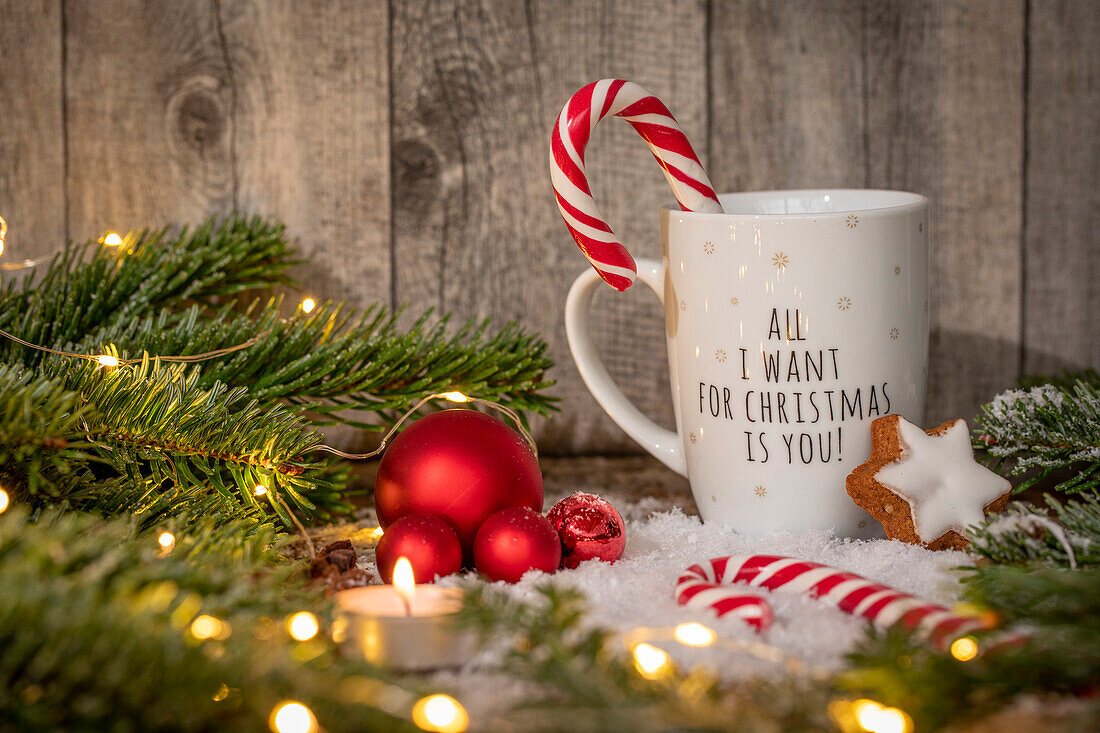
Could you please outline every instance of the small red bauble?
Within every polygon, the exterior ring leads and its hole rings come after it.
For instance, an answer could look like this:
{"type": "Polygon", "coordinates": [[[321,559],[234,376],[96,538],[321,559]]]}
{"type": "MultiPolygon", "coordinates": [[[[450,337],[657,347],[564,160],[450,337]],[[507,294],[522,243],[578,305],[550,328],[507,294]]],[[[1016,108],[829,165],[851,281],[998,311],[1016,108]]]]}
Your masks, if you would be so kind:
{"type": "Polygon", "coordinates": [[[543,482],[537,459],[530,448],[517,433],[501,421],[477,411],[457,409],[438,412],[419,419],[398,435],[387,449],[380,463],[375,486],[376,509],[381,526],[388,531],[389,524],[406,514],[423,513],[443,516],[455,527],[468,557],[478,528],[491,514],[508,507],[526,507],[540,513],[543,506],[543,482]]]}
{"type": "Polygon", "coordinates": [[[625,528],[621,516],[610,503],[598,496],[586,493],[577,493],[560,501],[552,507],[547,516],[560,538],[562,546],[562,567],[575,568],[582,562],[592,559],[613,562],[621,558],[625,548],[625,528]]]}
{"type": "Polygon", "coordinates": [[[556,532],[546,518],[528,508],[508,508],[495,513],[484,522],[477,533],[473,548],[476,568],[492,581],[516,582],[529,570],[540,570],[551,574],[558,569],[561,557],[561,545],[556,532]]]}
{"type": "Polygon", "coordinates": [[[448,522],[441,517],[424,514],[410,514],[392,523],[385,531],[376,549],[376,558],[379,572],[384,582],[391,583],[395,564],[400,557],[406,557],[412,565],[415,583],[431,583],[437,577],[443,577],[459,571],[462,567],[463,551],[457,534],[448,522]]]}

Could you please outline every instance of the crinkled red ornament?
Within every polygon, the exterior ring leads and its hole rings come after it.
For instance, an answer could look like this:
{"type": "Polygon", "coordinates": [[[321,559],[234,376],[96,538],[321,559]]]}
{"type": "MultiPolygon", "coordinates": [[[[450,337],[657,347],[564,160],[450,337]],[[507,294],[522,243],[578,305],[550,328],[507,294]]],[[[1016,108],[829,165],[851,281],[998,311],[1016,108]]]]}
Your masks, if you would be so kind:
{"type": "Polygon", "coordinates": [[[473,549],[476,568],[492,581],[517,582],[529,569],[552,573],[558,569],[561,557],[561,546],[557,534],[547,519],[531,509],[525,507],[505,509],[495,513],[484,522],[477,533],[473,549]]]}
{"type": "Polygon", "coordinates": [[[509,507],[526,507],[540,513],[543,506],[543,484],[537,458],[519,434],[500,420],[474,410],[457,409],[438,412],[419,419],[400,433],[386,450],[380,463],[375,486],[376,507],[380,524],[387,532],[391,523],[403,516],[415,513],[435,514],[446,518],[456,530],[469,560],[475,535],[482,524],[491,514],[509,507]]]}
{"type": "Polygon", "coordinates": [[[547,516],[560,538],[562,549],[562,568],[574,568],[586,560],[595,559],[612,563],[621,558],[625,548],[625,527],[621,516],[611,504],[602,498],[592,494],[579,492],[560,501],[552,507],[547,516]]]}
{"type": "Polygon", "coordinates": [[[376,557],[379,573],[385,583],[391,583],[396,562],[401,557],[406,557],[411,564],[416,583],[432,583],[436,577],[443,577],[459,571],[462,566],[463,553],[461,543],[453,527],[444,519],[438,516],[423,514],[411,514],[397,520],[386,529],[376,549],[376,557]]]}

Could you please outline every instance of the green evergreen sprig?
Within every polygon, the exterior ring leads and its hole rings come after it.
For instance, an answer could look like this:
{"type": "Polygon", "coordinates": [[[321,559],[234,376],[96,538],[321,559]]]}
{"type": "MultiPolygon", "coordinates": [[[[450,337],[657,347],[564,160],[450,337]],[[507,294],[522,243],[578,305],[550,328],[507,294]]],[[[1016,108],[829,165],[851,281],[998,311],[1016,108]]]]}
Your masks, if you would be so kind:
{"type": "Polygon", "coordinates": [[[994,563],[1019,565],[1042,562],[1066,568],[1080,568],[1100,565],[1100,497],[1094,492],[1088,492],[1074,500],[1060,501],[1047,493],[1044,497],[1048,510],[1020,503],[1013,504],[1003,514],[990,517],[982,525],[970,528],[968,535],[971,542],[971,551],[994,563]]]}
{"type": "Polygon", "coordinates": [[[82,437],[82,422],[87,411],[77,393],[64,387],[61,380],[35,376],[29,372],[0,364],[0,476],[4,485],[11,486],[18,481],[29,493],[59,495],[90,479],[88,463],[95,459],[86,449],[91,447],[82,437]]]}
{"type": "Polygon", "coordinates": [[[556,401],[543,393],[553,383],[542,378],[550,363],[545,342],[511,322],[492,334],[489,321],[468,322],[451,333],[447,315],[432,324],[432,312],[425,313],[405,331],[397,327],[398,315],[376,305],[359,312],[338,303],[324,303],[308,314],[298,310],[284,319],[282,297],[269,299],[264,306],[255,300],[241,313],[228,305],[206,318],[197,306],[181,312],[164,310],[149,318],[122,320],[89,334],[74,350],[97,354],[112,346],[126,357],[140,357],[142,353],[192,355],[224,349],[254,338],[257,343],[244,350],[203,364],[198,384],[208,386],[216,382],[247,388],[250,395],[261,402],[281,402],[291,410],[324,417],[314,424],[337,422],[370,430],[381,430],[396,421],[415,398],[432,393],[455,391],[509,405],[515,409],[545,414],[556,401]]]}
{"type": "MultiPolygon", "coordinates": [[[[212,217],[194,229],[184,228],[172,235],[167,228],[127,235],[119,247],[107,247],[95,242],[66,247],[38,274],[31,273],[18,282],[11,282],[0,295],[0,327],[27,341],[70,352],[92,331],[118,322],[144,317],[164,308],[177,308],[192,302],[210,305],[227,296],[292,283],[286,271],[295,262],[282,225],[257,218],[232,217],[220,222],[212,217]]],[[[36,367],[48,356],[5,340],[0,342],[0,362],[36,367]]]]}
{"type": "Polygon", "coordinates": [[[1064,388],[1048,385],[1006,392],[982,407],[974,433],[974,446],[985,451],[985,462],[994,469],[1014,475],[1031,474],[1016,486],[1015,491],[1019,493],[1058,472],[1069,472],[1071,477],[1059,481],[1051,490],[1068,493],[1087,491],[1100,486],[1100,387],[1080,378],[1070,387],[1064,388]]]}
{"type": "MultiPolygon", "coordinates": [[[[967,599],[998,614],[1009,631],[997,630],[975,635],[980,652],[976,658],[963,662],[904,632],[871,635],[850,657],[851,667],[838,677],[838,684],[850,694],[867,696],[908,712],[916,720],[917,730],[942,730],[947,724],[961,725],[1000,709],[1020,694],[1056,694],[1072,696],[1093,691],[1100,682],[1100,626],[1089,621],[1100,615],[1100,569],[1066,570],[1047,566],[1027,567],[993,565],[977,569],[968,580],[967,599]],[[1009,639],[1005,633],[1022,633],[1027,639],[1009,639]]],[[[1088,729],[1088,721],[1100,720],[1100,702],[1083,702],[1062,729],[1088,729]]]]}
{"type": "Polygon", "coordinates": [[[296,578],[297,567],[279,559],[272,529],[237,523],[218,526],[208,523],[177,532],[175,546],[166,554],[154,535],[138,533],[127,520],[105,522],[77,513],[46,512],[36,523],[26,523],[26,512],[14,508],[0,518],[0,693],[0,730],[268,731],[269,714],[283,699],[307,704],[327,731],[416,731],[408,718],[411,705],[422,693],[409,685],[343,651],[330,638],[333,617],[330,604],[296,578]],[[319,616],[322,632],[306,642],[293,641],[283,626],[287,614],[307,609],[319,616]],[[216,638],[200,639],[191,631],[192,621],[204,613],[224,624],[216,638]]]}
{"type": "Polygon", "coordinates": [[[536,597],[524,602],[480,584],[469,587],[462,618],[467,625],[480,631],[484,640],[506,645],[499,667],[501,674],[536,684],[528,700],[500,716],[500,721],[519,730],[582,731],[628,730],[637,733],[653,731],[832,731],[827,713],[828,702],[835,695],[830,685],[799,676],[754,679],[732,687],[724,686],[710,670],[700,667],[687,671],[671,666],[653,680],[645,677],[635,668],[632,656],[619,636],[593,625],[586,619],[584,598],[578,591],[549,584],[538,587],[536,597]]]}

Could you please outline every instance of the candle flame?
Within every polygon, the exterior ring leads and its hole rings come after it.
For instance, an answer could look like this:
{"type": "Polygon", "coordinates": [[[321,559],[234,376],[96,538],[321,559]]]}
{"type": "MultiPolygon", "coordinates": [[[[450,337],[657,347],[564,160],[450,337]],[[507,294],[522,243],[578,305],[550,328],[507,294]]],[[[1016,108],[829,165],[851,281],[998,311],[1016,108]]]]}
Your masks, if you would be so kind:
{"type": "Polygon", "coordinates": [[[415,577],[411,563],[406,557],[402,556],[397,561],[394,568],[393,577],[393,583],[396,592],[401,599],[405,606],[407,615],[411,615],[411,607],[413,598],[415,594],[415,577]]]}

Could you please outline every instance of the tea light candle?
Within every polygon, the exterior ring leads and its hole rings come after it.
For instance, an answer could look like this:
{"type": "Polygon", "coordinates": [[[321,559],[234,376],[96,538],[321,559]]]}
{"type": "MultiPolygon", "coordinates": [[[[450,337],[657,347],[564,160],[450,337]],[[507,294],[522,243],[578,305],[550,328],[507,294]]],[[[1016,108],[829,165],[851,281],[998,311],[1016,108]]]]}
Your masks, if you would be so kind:
{"type": "Polygon", "coordinates": [[[372,663],[404,671],[414,671],[457,666],[469,659],[474,651],[474,635],[455,629],[454,619],[462,604],[463,592],[457,588],[441,588],[433,585],[415,584],[412,568],[408,560],[402,556],[394,566],[394,585],[368,586],[340,591],[336,596],[337,605],[347,618],[347,639],[372,663]]]}

